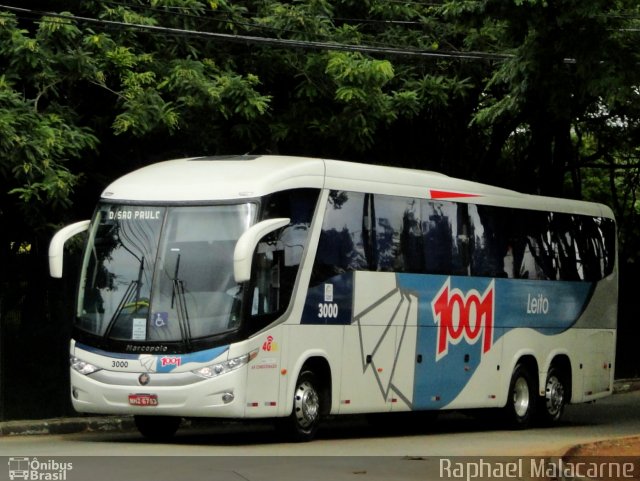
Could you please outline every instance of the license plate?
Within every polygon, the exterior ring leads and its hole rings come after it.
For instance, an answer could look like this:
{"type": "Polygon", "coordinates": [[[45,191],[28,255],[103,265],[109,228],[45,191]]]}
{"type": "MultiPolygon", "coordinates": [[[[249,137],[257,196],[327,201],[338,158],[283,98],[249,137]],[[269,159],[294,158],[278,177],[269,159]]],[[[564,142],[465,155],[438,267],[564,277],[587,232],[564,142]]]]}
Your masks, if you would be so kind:
{"type": "Polygon", "coordinates": [[[135,406],[156,406],[159,404],[157,394],[130,394],[128,398],[129,400],[129,404],[135,406]]]}

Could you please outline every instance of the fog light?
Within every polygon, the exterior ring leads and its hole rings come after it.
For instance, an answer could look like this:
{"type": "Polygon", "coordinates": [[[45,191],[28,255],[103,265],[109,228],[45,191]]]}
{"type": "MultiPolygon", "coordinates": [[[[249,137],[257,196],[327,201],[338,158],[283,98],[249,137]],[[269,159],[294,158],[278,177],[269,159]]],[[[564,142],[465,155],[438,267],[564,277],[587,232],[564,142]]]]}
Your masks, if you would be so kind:
{"type": "Polygon", "coordinates": [[[222,395],[222,399],[225,404],[231,403],[234,399],[234,394],[232,393],[225,393],[222,395]]]}
{"type": "Polygon", "coordinates": [[[72,395],[75,400],[79,399],[79,395],[77,390],[74,386],[72,389],[72,395]]]}

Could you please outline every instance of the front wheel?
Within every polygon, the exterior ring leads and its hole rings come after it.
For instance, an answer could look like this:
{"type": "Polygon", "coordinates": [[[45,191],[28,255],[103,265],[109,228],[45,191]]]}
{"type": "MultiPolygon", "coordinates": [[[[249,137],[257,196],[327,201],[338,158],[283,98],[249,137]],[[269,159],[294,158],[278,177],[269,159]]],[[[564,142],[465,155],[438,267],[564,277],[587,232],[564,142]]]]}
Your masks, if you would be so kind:
{"type": "Polygon", "coordinates": [[[568,390],[565,383],[565,379],[561,372],[557,369],[552,367],[548,373],[545,385],[545,396],[542,400],[541,413],[542,421],[552,425],[560,419],[567,401],[568,390]]]}
{"type": "Polygon", "coordinates": [[[535,414],[537,393],[536,384],[532,375],[524,365],[518,364],[514,370],[510,383],[507,405],[505,407],[505,416],[509,427],[517,429],[524,429],[529,426],[535,414]]]}
{"type": "Polygon", "coordinates": [[[140,433],[148,440],[156,442],[166,441],[172,438],[178,429],[181,423],[181,417],[163,416],[139,416],[135,415],[134,420],[135,424],[140,433]]]}
{"type": "Polygon", "coordinates": [[[292,413],[286,418],[280,420],[280,426],[287,437],[293,441],[304,442],[312,440],[315,436],[321,419],[322,399],[319,383],[315,374],[311,371],[305,371],[300,374],[296,383],[296,387],[294,392],[293,407],[292,413]]]}

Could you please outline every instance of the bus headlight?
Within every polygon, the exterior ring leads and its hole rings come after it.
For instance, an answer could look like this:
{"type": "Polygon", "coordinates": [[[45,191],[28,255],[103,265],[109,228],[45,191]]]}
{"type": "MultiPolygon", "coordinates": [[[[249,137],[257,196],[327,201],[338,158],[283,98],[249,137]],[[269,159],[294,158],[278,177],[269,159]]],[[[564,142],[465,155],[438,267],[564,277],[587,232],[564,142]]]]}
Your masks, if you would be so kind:
{"type": "Polygon", "coordinates": [[[91,374],[97,371],[101,370],[101,368],[80,359],[74,356],[70,356],[70,365],[73,369],[82,374],[87,375],[91,374]]]}
{"type": "Polygon", "coordinates": [[[247,354],[219,363],[203,367],[192,371],[196,375],[206,378],[213,378],[218,376],[235,370],[247,364],[256,357],[257,357],[259,350],[257,349],[247,354]]]}

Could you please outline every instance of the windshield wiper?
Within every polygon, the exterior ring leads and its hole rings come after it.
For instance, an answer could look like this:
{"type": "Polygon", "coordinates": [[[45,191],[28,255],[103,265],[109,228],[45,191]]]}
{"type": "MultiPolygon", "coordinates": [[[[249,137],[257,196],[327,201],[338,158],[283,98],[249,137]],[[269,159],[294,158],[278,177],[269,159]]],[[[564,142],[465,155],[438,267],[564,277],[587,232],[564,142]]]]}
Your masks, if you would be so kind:
{"type": "Polygon", "coordinates": [[[171,303],[172,310],[177,301],[176,309],[180,331],[182,339],[187,347],[190,343],[191,335],[189,318],[185,294],[184,283],[178,276],[179,272],[181,255],[179,253],[176,260],[176,265],[174,275],[172,282],[173,285],[171,303]]]}
{"type": "Polygon", "coordinates": [[[134,305],[137,309],[140,297],[142,282],[141,282],[144,269],[144,263],[145,257],[143,256],[140,260],[139,272],[138,273],[138,278],[131,281],[127,287],[110,320],[104,334],[104,338],[109,338],[115,324],[123,310],[129,303],[133,297],[135,292],[135,301],[134,305]]]}

